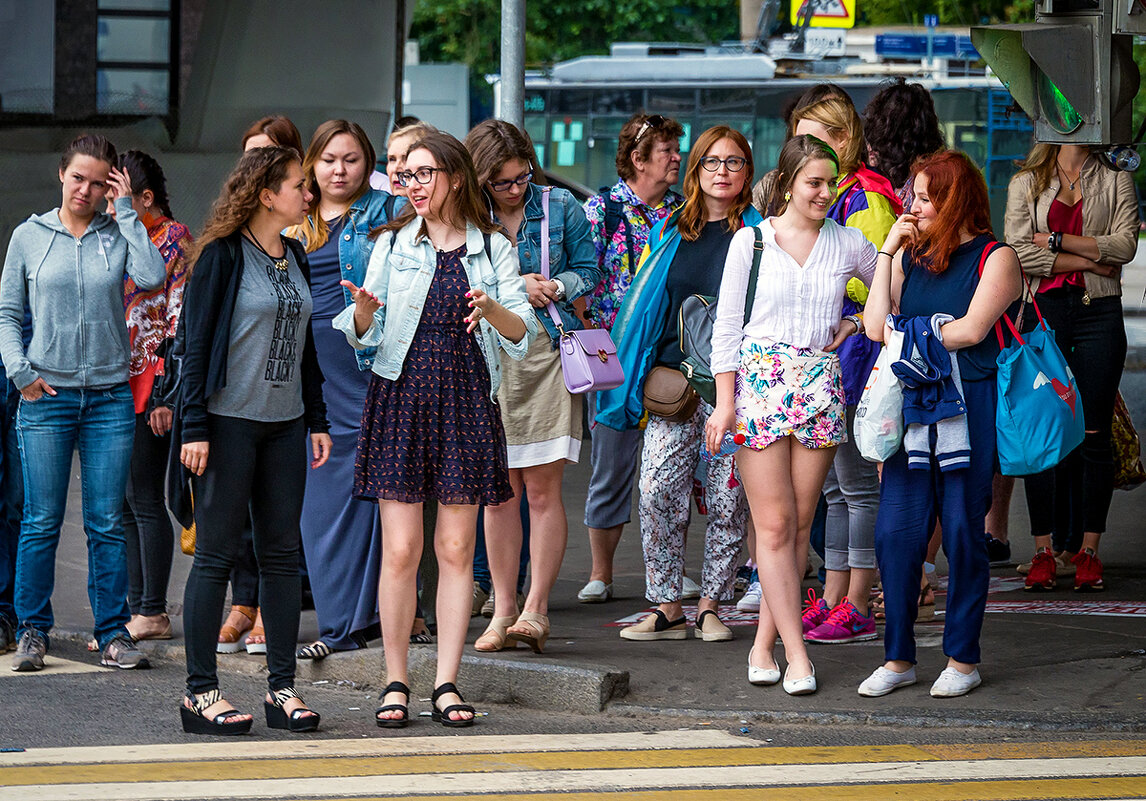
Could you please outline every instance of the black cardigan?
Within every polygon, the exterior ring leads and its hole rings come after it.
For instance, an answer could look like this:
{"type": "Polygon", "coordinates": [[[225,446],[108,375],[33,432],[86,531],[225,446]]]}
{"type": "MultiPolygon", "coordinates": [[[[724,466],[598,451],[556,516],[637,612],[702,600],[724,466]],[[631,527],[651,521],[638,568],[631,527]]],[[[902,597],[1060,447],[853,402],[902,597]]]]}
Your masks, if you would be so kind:
{"type": "MultiPolygon", "coordinates": [[[[190,472],[183,468],[179,459],[182,443],[207,441],[207,403],[212,395],[226,385],[227,360],[230,344],[230,327],[244,267],[240,232],[229,237],[209,243],[197,259],[185,291],[177,339],[182,338],[183,353],[178,395],[173,424],[168,476],[169,507],[181,524],[188,528],[192,521],[189,487],[190,472]]],[[[329,428],[322,392],[323,376],[318,361],[311,328],[307,325],[300,376],[304,408],[304,422],[311,433],[327,433],[329,428]]],[[[308,285],[310,280],[309,262],[302,246],[297,240],[281,236],[284,247],[290,247],[308,285]]]]}

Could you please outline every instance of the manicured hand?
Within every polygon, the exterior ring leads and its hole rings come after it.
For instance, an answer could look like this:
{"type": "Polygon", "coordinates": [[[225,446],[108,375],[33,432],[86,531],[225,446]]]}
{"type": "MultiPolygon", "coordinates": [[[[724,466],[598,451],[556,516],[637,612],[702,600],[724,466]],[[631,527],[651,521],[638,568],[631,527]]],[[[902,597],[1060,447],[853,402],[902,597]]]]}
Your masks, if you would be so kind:
{"type": "Polygon", "coordinates": [[[558,302],[557,283],[551,279],[547,280],[537,273],[528,273],[523,276],[525,282],[530,304],[536,308],[543,308],[550,302],[558,302]]]}
{"type": "Polygon", "coordinates": [[[313,458],[311,464],[312,469],[316,469],[326,463],[330,455],[332,448],[332,439],[330,435],[326,433],[312,433],[310,436],[311,441],[313,458]]]}
{"type": "Polygon", "coordinates": [[[361,312],[371,317],[383,304],[376,296],[363,288],[357,286],[352,282],[348,280],[342,280],[339,284],[351,292],[351,301],[355,304],[356,309],[356,313],[361,312]]]}
{"type": "Polygon", "coordinates": [[[28,401],[34,401],[38,400],[45,394],[52,396],[57,394],[55,390],[42,378],[38,378],[21,390],[21,394],[22,398],[28,401]]]}
{"type": "Polygon", "coordinates": [[[209,449],[209,444],[206,440],[197,442],[186,442],[182,444],[180,457],[181,463],[193,473],[200,476],[204,473],[207,465],[209,449]]]}
{"type": "Polygon", "coordinates": [[[472,310],[467,317],[463,318],[463,322],[467,324],[466,333],[472,333],[478,326],[480,320],[498,307],[497,302],[481,290],[475,288],[468,291],[465,296],[469,298],[468,305],[472,310]]]}

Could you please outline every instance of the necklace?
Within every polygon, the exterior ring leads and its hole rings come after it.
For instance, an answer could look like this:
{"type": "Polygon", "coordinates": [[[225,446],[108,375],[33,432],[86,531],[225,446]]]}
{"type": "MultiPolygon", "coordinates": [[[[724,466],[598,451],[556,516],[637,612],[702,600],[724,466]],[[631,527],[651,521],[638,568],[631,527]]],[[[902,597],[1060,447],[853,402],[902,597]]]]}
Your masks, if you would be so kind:
{"type": "Polygon", "coordinates": [[[276,258],[271,256],[255,236],[249,227],[249,225],[245,225],[244,228],[248,236],[259,251],[270,260],[276,270],[285,271],[289,266],[289,262],[284,245],[284,255],[280,258],[276,258]]]}
{"type": "Polygon", "coordinates": [[[1066,181],[1071,191],[1074,191],[1077,183],[1081,176],[1081,169],[1080,167],[1079,172],[1073,180],[1071,180],[1069,175],[1056,159],[1056,167],[1066,181]]]}

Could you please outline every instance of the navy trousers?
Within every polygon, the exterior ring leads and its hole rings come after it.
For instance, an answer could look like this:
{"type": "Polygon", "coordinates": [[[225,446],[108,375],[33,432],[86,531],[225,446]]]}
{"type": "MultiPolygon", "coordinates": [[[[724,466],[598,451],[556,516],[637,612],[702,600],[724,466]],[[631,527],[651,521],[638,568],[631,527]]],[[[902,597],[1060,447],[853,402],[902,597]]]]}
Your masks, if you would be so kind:
{"type": "Polygon", "coordinates": [[[928,541],[937,520],[942,526],[942,541],[949,568],[943,649],[947,656],[961,662],[976,664],[981,661],[979,640],[985,611],[989,576],[984,520],[991,503],[991,485],[996,463],[996,385],[994,379],[962,382],[971,448],[970,467],[941,473],[933,460],[930,469],[908,469],[905,451],[901,448],[884,464],[875,536],[877,557],[883,584],[886,617],[885,659],[916,662],[914,623],[918,607],[922,569],[928,541]]]}

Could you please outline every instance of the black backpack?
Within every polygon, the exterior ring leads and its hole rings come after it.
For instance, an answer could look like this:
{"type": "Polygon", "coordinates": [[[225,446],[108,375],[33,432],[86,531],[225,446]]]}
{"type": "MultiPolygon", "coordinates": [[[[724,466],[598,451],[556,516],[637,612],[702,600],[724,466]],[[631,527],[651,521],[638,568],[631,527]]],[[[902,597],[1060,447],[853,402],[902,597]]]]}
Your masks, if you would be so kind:
{"type": "Polygon", "coordinates": [[[598,196],[602,198],[605,213],[604,222],[604,234],[606,243],[612,239],[613,235],[622,223],[626,223],[625,228],[626,249],[629,254],[631,268],[635,269],[637,259],[639,259],[640,254],[634,252],[631,228],[626,222],[624,215],[623,203],[611,197],[611,187],[602,187],[598,196]]]}

